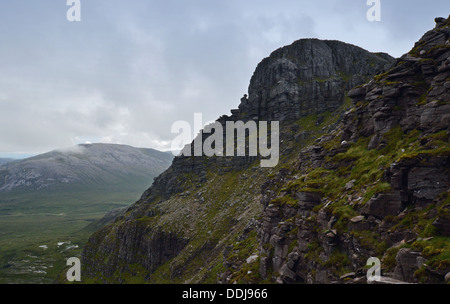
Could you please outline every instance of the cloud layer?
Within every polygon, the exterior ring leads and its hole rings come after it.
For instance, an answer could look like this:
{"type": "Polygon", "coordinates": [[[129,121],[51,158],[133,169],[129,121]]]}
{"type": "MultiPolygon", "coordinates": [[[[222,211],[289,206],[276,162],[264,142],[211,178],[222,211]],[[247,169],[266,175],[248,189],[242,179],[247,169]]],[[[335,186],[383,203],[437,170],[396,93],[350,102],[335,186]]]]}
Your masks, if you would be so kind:
{"type": "Polygon", "coordinates": [[[434,26],[434,17],[448,14],[450,6],[447,0],[433,1],[433,6],[423,1],[382,1],[382,22],[367,22],[366,13],[368,7],[365,0],[334,0],[314,1],[288,0],[274,1],[254,0],[122,1],[81,0],[81,22],[68,22],[66,18],[66,0],[18,1],[1,1],[0,7],[0,156],[12,153],[39,153],[87,141],[96,142],[119,143],[165,150],[170,148],[170,142],[176,135],[170,133],[172,123],[178,120],[193,121],[194,112],[202,112],[205,121],[215,119],[238,105],[240,97],[246,93],[250,78],[258,62],[278,48],[301,38],[335,39],[358,45],[371,51],[383,51],[397,57],[408,51],[424,32],[434,26]]]}

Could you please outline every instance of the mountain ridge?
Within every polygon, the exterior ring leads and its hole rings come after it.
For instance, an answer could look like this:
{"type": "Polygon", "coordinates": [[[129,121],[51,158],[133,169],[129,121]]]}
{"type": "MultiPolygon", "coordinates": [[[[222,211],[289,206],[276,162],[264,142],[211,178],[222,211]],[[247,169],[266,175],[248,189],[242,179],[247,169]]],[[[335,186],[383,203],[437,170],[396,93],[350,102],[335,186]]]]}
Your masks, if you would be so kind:
{"type": "Polygon", "coordinates": [[[98,184],[119,183],[128,177],[133,178],[155,177],[169,165],[173,156],[166,152],[161,152],[153,149],[137,148],[125,145],[107,144],[82,144],[67,148],[55,150],[25,159],[7,163],[0,167],[0,193],[15,190],[38,190],[56,186],[78,184],[98,184]],[[152,175],[152,171],[158,172],[152,175]]]}
{"type": "Polygon", "coordinates": [[[249,96],[244,96],[238,109],[232,110],[232,115],[219,117],[218,121],[223,124],[228,120],[280,120],[280,164],[274,168],[259,168],[254,158],[245,157],[237,158],[176,157],[171,167],[157,178],[141,199],[129,208],[112,223],[92,235],[82,251],[82,266],[87,283],[367,283],[365,265],[369,257],[378,257],[382,263],[384,282],[443,282],[449,271],[449,193],[448,143],[449,44],[449,19],[436,19],[436,28],[426,33],[410,52],[397,59],[362,52],[354,63],[351,51],[359,53],[362,49],[338,42],[334,51],[324,42],[308,39],[280,49],[257,66],[249,88],[249,96]],[[355,68],[357,74],[338,73],[336,56],[355,68]]]}
{"type": "MultiPolygon", "coordinates": [[[[259,185],[263,184],[267,174],[275,173],[278,169],[260,168],[255,163],[256,157],[189,157],[177,156],[170,168],[156,178],[152,186],[142,195],[141,199],[116,218],[115,222],[93,234],[83,251],[82,262],[85,277],[102,282],[129,282],[139,272],[137,282],[161,282],[159,278],[169,276],[171,282],[218,282],[213,274],[205,273],[206,269],[223,264],[223,256],[235,238],[246,239],[243,234],[254,233],[256,219],[262,212],[260,201],[259,185]],[[190,266],[207,262],[202,271],[190,266]],[[136,265],[132,270],[128,265],[136,265]]],[[[360,48],[339,42],[329,42],[335,49],[318,40],[306,39],[291,45],[293,53],[299,53],[296,57],[302,58],[305,49],[296,47],[302,43],[313,46],[324,53],[326,60],[321,61],[319,55],[302,62],[287,58],[275,58],[263,60],[256,69],[249,86],[249,98],[244,96],[238,109],[232,111],[232,116],[223,115],[217,120],[224,125],[226,121],[280,119],[282,127],[280,137],[282,157],[293,157],[298,146],[310,141],[313,136],[333,129],[349,103],[342,85],[349,86],[362,84],[395,61],[392,57],[375,55],[360,48]],[[362,73],[349,77],[339,72],[346,63],[338,63],[333,58],[338,57],[339,47],[344,48],[343,55],[357,53],[361,55],[343,62],[354,64],[362,73]],[[318,103],[332,99],[335,114],[326,107],[304,111],[310,105],[299,96],[300,89],[318,103]],[[303,79],[302,68],[319,69],[322,74],[303,79]],[[258,80],[258,71],[266,69],[272,72],[266,72],[267,79],[258,80]],[[277,110],[284,107],[283,111],[271,115],[269,109],[277,110]],[[364,63],[372,60],[373,64],[366,68],[364,63]],[[261,96],[267,97],[267,102],[261,102],[261,96]],[[317,116],[313,123],[310,116],[317,116]]],[[[202,141],[207,138],[203,133],[202,141]]]]}

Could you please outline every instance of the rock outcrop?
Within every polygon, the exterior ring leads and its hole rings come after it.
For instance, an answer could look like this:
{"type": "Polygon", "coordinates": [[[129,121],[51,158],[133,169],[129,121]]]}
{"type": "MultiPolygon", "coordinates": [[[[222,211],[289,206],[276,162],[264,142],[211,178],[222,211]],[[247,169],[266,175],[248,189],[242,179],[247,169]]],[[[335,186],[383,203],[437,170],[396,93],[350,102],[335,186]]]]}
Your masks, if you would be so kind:
{"type": "Polygon", "coordinates": [[[380,257],[385,282],[443,282],[450,268],[445,256],[448,251],[449,187],[449,55],[449,22],[445,19],[438,22],[436,28],[424,35],[411,52],[396,60],[385,54],[373,54],[354,46],[337,41],[301,40],[275,51],[258,65],[249,85],[249,95],[242,98],[239,108],[219,118],[218,122],[259,120],[280,121],[280,164],[274,168],[259,168],[254,157],[176,157],[169,169],[157,178],[141,199],[111,224],[94,234],[83,250],[82,261],[84,276],[96,282],[132,282],[137,279],[155,283],[218,282],[225,283],[296,282],[319,283],[364,281],[366,260],[370,257],[380,257]]]}
{"type": "Polygon", "coordinates": [[[264,120],[293,121],[311,114],[315,114],[337,110],[343,103],[348,90],[367,81],[372,76],[374,72],[389,68],[392,63],[392,57],[382,53],[372,54],[358,47],[338,41],[325,41],[314,39],[303,39],[275,51],[258,65],[251,79],[248,99],[243,99],[239,106],[238,117],[264,120]]]}
{"type": "Polygon", "coordinates": [[[444,282],[444,277],[450,269],[449,261],[445,257],[449,250],[448,214],[450,178],[449,120],[450,110],[450,67],[450,27],[448,19],[437,23],[436,28],[425,34],[410,53],[403,55],[390,70],[376,76],[367,84],[351,89],[348,94],[355,106],[344,115],[342,128],[332,136],[322,137],[314,146],[304,149],[300,154],[297,169],[279,172],[278,176],[262,187],[264,214],[260,231],[260,273],[263,278],[271,277],[280,282],[326,283],[352,280],[351,277],[364,276],[363,269],[368,258],[378,256],[384,263],[384,271],[393,273],[393,278],[404,282],[444,282]],[[312,185],[307,196],[300,189],[308,184],[312,185]],[[351,272],[354,276],[341,276],[351,272]],[[286,189],[281,192],[275,189],[286,189]]]}

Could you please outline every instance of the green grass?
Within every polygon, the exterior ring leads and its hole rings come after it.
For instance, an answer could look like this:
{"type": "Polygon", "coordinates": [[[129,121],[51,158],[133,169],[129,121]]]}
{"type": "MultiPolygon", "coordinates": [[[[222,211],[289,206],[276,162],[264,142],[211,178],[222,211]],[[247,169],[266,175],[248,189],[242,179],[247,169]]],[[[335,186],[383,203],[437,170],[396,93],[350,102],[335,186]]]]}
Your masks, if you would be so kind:
{"type": "MultiPolygon", "coordinates": [[[[116,282],[120,279],[127,283],[131,283],[137,280],[143,280],[147,283],[159,284],[164,283],[173,283],[177,284],[194,281],[217,283],[217,275],[225,270],[223,263],[224,258],[223,253],[226,246],[234,245],[243,228],[248,223],[247,219],[240,222],[235,219],[261,213],[259,202],[256,198],[260,190],[253,185],[263,182],[261,181],[271,169],[260,169],[258,163],[253,164],[254,172],[252,169],[241,171],[234,170],[219,174],[215,165],[205,159],[205,164],[208,168],[207,181],[199,187],[195,187],[195,180],[188,174],[179,180],[185,192],[180,196],[174,196],[158,204],[151,203],[145,208],[164,208],[165,212],[152,217],[139,218],[133,221],[138,221],[157,229],[161,228],[165,231],[170,231],[179,236],[189,240],[188,244],[171,260],[158,266],[150,275],[144,271],[134,274],[125,264],[121,271],[106,280],[110,282],[116,282]],[[173,273],[178,273],[174,277],[173,273]],[[189,189],[189,193],[185,190],[189,189]]],[[[255,235],[251,234],[248,239],[249,243],[244,247],[245,242],[241,243],[237,250],[244,250],[247,245],[255,251],[258,243],[255,235]]],[[[241,256],[247,258],[248,251],[243,251],[241,256]]],[[[103,263],[103,257],[98,257],[99,262],[103,263]]]]}
{"type": "Polygon", "coordinates": [[[450,267],[450,237],[437,236],[427,240],[418,240],[414,242],[411,246],[414,250],[418,250],[422,252],[422,256],[427,259],[427,266],[423,266],[418,270],[414,274],[417,279],[421,282],[425,282],[430,279],[430,272],[426,271],[427,268],[432,269],[436,271],[447,271],[450,267]]]}
{"type": "Polygon", "coordinates": [[[142,191],[142,185],[137,185],[130,190],[123,190],[123,187],[100,187],[96,188],[76,187],[70,189],[58,188],[51,191],[27,192],[13,192],[0,195],[0,283],[52,283],[65,266],[67,258],[80,255],[82,247],[92,232],[86,226],[103,217],[106,212],[115,208],[126,206],[138,199],[142,191]],[[59,242],[68,242],[79,247],[66,249],[67,245],[57,246],[59,242]],[[47,245],[47,249],[39,248],[43,245],[47,245]]]}
{"type": "Polygon", "coordinates": [[[337,222],[335,223],[334,227],[337,231],[342,232],[347,231],[347,226],[350,219],[354,217],[359,215],[354,209],[343,200],[342,200],[337,203],[331,205],[327,208],[331,209],[330,212],[337,218],[337,222]]]}

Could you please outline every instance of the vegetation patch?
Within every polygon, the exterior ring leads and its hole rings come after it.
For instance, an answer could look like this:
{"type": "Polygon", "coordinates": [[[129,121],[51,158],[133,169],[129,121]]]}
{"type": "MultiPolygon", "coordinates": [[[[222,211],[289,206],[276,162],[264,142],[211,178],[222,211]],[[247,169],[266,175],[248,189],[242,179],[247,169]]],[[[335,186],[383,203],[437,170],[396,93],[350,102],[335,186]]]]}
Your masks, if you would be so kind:
{"type": "Polygon", "coordinates": [[[422,256],[427,259],[426,265],[422,266],[415,274],[416,278],[421,282],[425,282],[430,281],[435,274],[433,273],[441,273],[443,277],[450,268],[450,237],[434,237],[426,240],[422,239],[416,241],[410,246],[415,250],[421,251],[422,256]]]}

